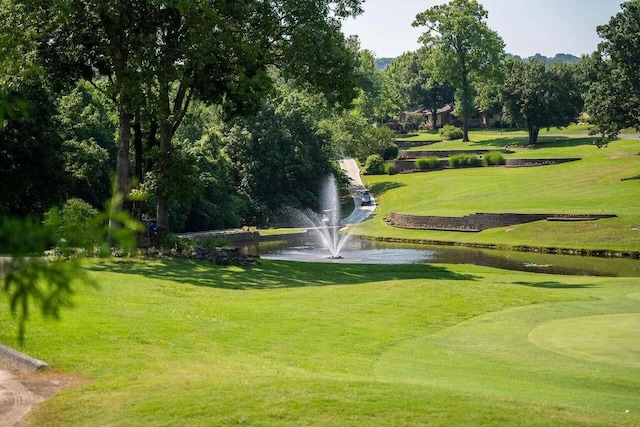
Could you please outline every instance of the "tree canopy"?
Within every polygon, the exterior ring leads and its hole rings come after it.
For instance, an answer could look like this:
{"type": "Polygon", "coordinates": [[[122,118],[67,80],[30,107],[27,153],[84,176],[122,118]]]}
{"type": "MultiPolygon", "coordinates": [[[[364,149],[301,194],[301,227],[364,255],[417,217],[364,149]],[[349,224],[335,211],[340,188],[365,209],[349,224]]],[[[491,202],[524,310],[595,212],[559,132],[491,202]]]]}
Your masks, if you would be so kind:
{"type": "Polygon", "coordinates": [[[37,37],[41,62],[48,67],[50,73],[63,73],[67,77],[81,77],[92,80],[97,73],[107,76],[111,83],[107,90],[117,109],[118,121],[116,176],[119,189],[125,192],[130,179],[129,167],[131,128],[133,120],[147,120],[157,129],[158,155],[154,163],[159,181],[156,195],[159,226],[168,226],[168,192],[171,164],[172,138],[183,119],[192,100],[197,98],[209,102],[221,103],[230,114],[245,114],[257,111],[262,96],[271,90],[272,84],[267,72],[270,66],[278,67],[285,78],[321,91],[331,102],[348,103],[355,95],[354,59],[340,30],[340,19],[361,13],[360,0],[313,1],[309,0],[260,1],[256,0],[216,1],[86,0],[26,1],[23,5],[37,37]]]}
{"type": "Polygon", "coordinates": [[[488,15],[487,11],[475,0],[453,0],[447,4],[434,6],[417,15],[413,23],[415,27],[427,26],[427,30],[420,38],[421,42],[433,51],[430,57],[435,78],[442,82],[447,82],[453,85],[459,93],[463,121],[463,141],[468,141],[469,117],[478,106],[473,104],[473,89],[492,80],[500,78],[504,59],[504,42],[497,33],[489,28],[485,21],[488,15]]]}
{"type": "Polygon", "coordinates": [[[595,125],[594,132],[601,135],[601,143],[617,136],[621,129],[628,127],[640,128],[640,68],[638,64],[640,60],[640,0],[629,0],[621,5],[622,11],[611,18],[608,24],[597,27],[597,31],[602,40],[596,52],[583,60],[588,88],[585,97],[585,107],[591,123],[595,125]]]}
{"type": "Polygon", "coordinates": [[[454,87],[448,83],[441,83],[435,77],[435,73],[431,70],[430,49],[423,47],[414,52],[406,52],[390,64],[382,73],[390,96],[399,112],[411,107],[419,106],[432,112],[434,118],[438,109],[454,101],[454,87]]]}
{"type": "Polygon", "coordinates": [[[559,127],[565,126],[576,120],[582,109],[582,99],[574,73],[568,64],[557,63],[547,66],[539,60],[524,61],[510,61],[506,75],[506,79],[502,91],[502,98],[504,105],[504,118],[518,126],[523,126],[529,131],[529,144],[536,144],[540,128],[559,127]]]}

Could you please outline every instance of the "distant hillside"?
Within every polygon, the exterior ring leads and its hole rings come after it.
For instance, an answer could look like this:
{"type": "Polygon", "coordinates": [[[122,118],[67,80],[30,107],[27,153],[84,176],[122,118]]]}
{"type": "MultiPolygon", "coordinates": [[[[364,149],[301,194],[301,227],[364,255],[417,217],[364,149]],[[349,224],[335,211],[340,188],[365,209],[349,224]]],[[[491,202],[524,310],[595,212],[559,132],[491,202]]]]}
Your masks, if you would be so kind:
{"type": "MultiPolygon", "coordinates": [[[[506,56],[507,59],[512,58],[520,61],[527,60],[537,59],[546,64],[550,64],[558,62],[574,63],[580,61],[581,58],[570,54],[560,53],[555,55],[555,57],[547,57],[543,55],[539,54],[525,58],[507,53],[506,56]]],[[[375,64],[380,71],[381,71],[388,67],[390,63],[394,61],[397,58],[375,58],[375,64]]]]}
{"type": "Polygon", "coordinates": [[[388,67],[388,66],[392,61],[396,59],[397,58],[375,58],[374,62],[377,68],[381,71],[388,67]]]}
{"type": "Polygon", "coordinates": [[[520,61],[525,60],[531,60],[536,59],[546,64],[550,64],[560,62],[572,63],[580,61],[581,58],[575,56],[570,54],[560,53],[555,55],[555,57],[550,58],[540,54],[537,54],[524,59],[517,55],[506,54],[506,58],[512,58],[520,61]]]}

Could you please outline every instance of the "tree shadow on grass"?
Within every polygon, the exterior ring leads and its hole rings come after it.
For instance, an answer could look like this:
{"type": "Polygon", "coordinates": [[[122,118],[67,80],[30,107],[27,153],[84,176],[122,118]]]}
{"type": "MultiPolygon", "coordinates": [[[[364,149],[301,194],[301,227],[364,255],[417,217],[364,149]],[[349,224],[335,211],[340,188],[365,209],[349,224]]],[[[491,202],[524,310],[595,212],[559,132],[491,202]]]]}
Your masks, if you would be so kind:
{"type": "Polygon", "coordinates": [[[481,149],[482,147],[501,148],[505,148],[511,146],[519,146],[528,144],[528,137],[524,136],[509,136],[507,137],[498,137],[494,139],[490,139],[479,141],[472,141],[470,146],[477,149],[481,149]]]}
{"type": "Polygon", "coordinates": [[[381,182],[373,184],[370,188],[370,190],[374,195],[379,196],[383,194],[388,191],[405,186],[406,185],[398,182],[384,181],[386,182],[381,182]]]}
{"type": "Polygon", "coordinates": [[[539,135],[537,144],[533,145],[529,145],[529,141],[528,136],[513,136],[501,137],[480,141],[472,141],[471,146],[476,148],[485,147],[497,147],[501,148],[518,146],[532,149],[574,147],[587,145],[594,146],[594,138],[582,136],[580,137],[573,137],[558,135],[539,135]]]}
{"type": "Polygon", "coordinates": [[[582,289],[591,288],[595,285],[585,284],[570,284],[548,281],[543,282],[515,282],[512,284],[517,285],[531,287],[549,289],[582,289]]]}
{"type": "Polygon", "coordinates": [[[117,273],[142,276],[146,278],[172,281],[191,285],[233,290],[279,289],[286,288],[343,285],[355,285],[373,282],[413,279],[470,281],[478,280],[477,276],[456,273],[445,268],[428,265],[376,265],[354,264],[302,263],[282,261],[263,261],[257,266],[218,266],[210,262],[180,259],[145,260],[130,260],[99,262],[88,267],[90,271],[117,273]]]}
{"type": "Polygon", "coordinates": [[[594,138],[588,137],[574,137],[547,135],[549,136],[540,136],[537,143],[538,144],[528,147],[532,149],[553,148],[561,148],[585,146],[585,145],[594,146],[594,138]]]}

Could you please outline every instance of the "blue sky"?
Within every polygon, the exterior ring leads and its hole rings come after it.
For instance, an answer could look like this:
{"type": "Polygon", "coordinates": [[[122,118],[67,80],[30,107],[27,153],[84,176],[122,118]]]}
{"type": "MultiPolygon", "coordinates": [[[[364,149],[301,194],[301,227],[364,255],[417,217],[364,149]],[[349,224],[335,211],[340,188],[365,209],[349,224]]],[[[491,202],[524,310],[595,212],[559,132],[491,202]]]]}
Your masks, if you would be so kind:
{"type": "MultiPolygon", "coordinates": [[[[620,5],[624,0],[479,0],[489,14],[487,24],[501,36],[506,45],[506,52],[526,57],[539,53],[546,56],[554,56],[558,53],[566,53],[578,56],[593,52],[600,40],[596,32],[596,26],[608,23],[610,18],[621,10],[620,5]]],[[[365,0],[364,7],[365,13],[357,18],[344,21],[343,28],[344,35],[359,35],[362,49],[368,49],[374,52],[376,57],[395,57],[407,51],[413,51],[419,47],[417,40],[425,28],[415,28],[411,26],[416,14],[425,10],[434,5],[447,2],[437,0],[365,0]]]]}

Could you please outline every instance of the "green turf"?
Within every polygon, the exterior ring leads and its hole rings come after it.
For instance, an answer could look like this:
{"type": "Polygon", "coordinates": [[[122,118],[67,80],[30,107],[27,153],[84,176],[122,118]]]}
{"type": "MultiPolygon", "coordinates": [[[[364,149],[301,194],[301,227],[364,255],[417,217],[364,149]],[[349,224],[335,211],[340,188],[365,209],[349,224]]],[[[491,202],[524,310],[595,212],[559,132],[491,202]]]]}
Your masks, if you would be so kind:
{"type": "MultiPolygon", "coordinates": [[[[65,312],[59,322],[41,322],[36,316],[28,326],[25,352],[49,362],[54,369],[81,375],[86,382],[41,404],[30,418],[30,425],[83,426],[106,425],[114,426],[309,425],[636,425],[640,424],[639,377],[624,355],[605,361],[573,356],[539,342],[566,335],[566,330],[554,326],[563,320],[607,315],[633,318],[640,309],[637,278],[604,278],[539,275],[468,266],[429,265],[391,266],[311,264],[265,261],[258,267],[223,267],[183,260],[90,263],[91,275],[101,284],[99,289],[78,289],[75,309],[65,312]]],[[[15,328],[4,310],[0,310],[0,342],[15,346],[15,328]]],[[[617,332],[623,343],[637,342],[637,329],[623,328],[617,332]]],[[[599,329],[604,335],[613,332],[606,322],[599,329]]]]}
{"type": "MultiPolygon", "coordinates": [[[[495,244],[510,247],[521,245],[567,248],[631,251],[640,249],[640,144],[636,138],[612,142],[605,148],[595,148],[590,138],[578,137],[542,137],[542,143],[534,148],[517,148],[505,158],[578,158],[582,160],[557,165],[519,168],[491,167],[449,170],[395,175],[365,176],[365,183],[373,192],[379,205],[374,217],[357,227],[356,233],[364,236],[495,244]],[[589,222],[563,223],[540,222],[474,233],[405,230],[389,227],[383,220],[391,211],[417,215],[463,216],[477,212],[550,213],[569,213],[616,214],[617,218],[589,222]]],[[[471,133],[472,143],[463,143],[459,141],[436,143],[425,148],[434,150],[475,148],[482,149],[503,147],[514,141],[492,132],[471,133]]]]}

